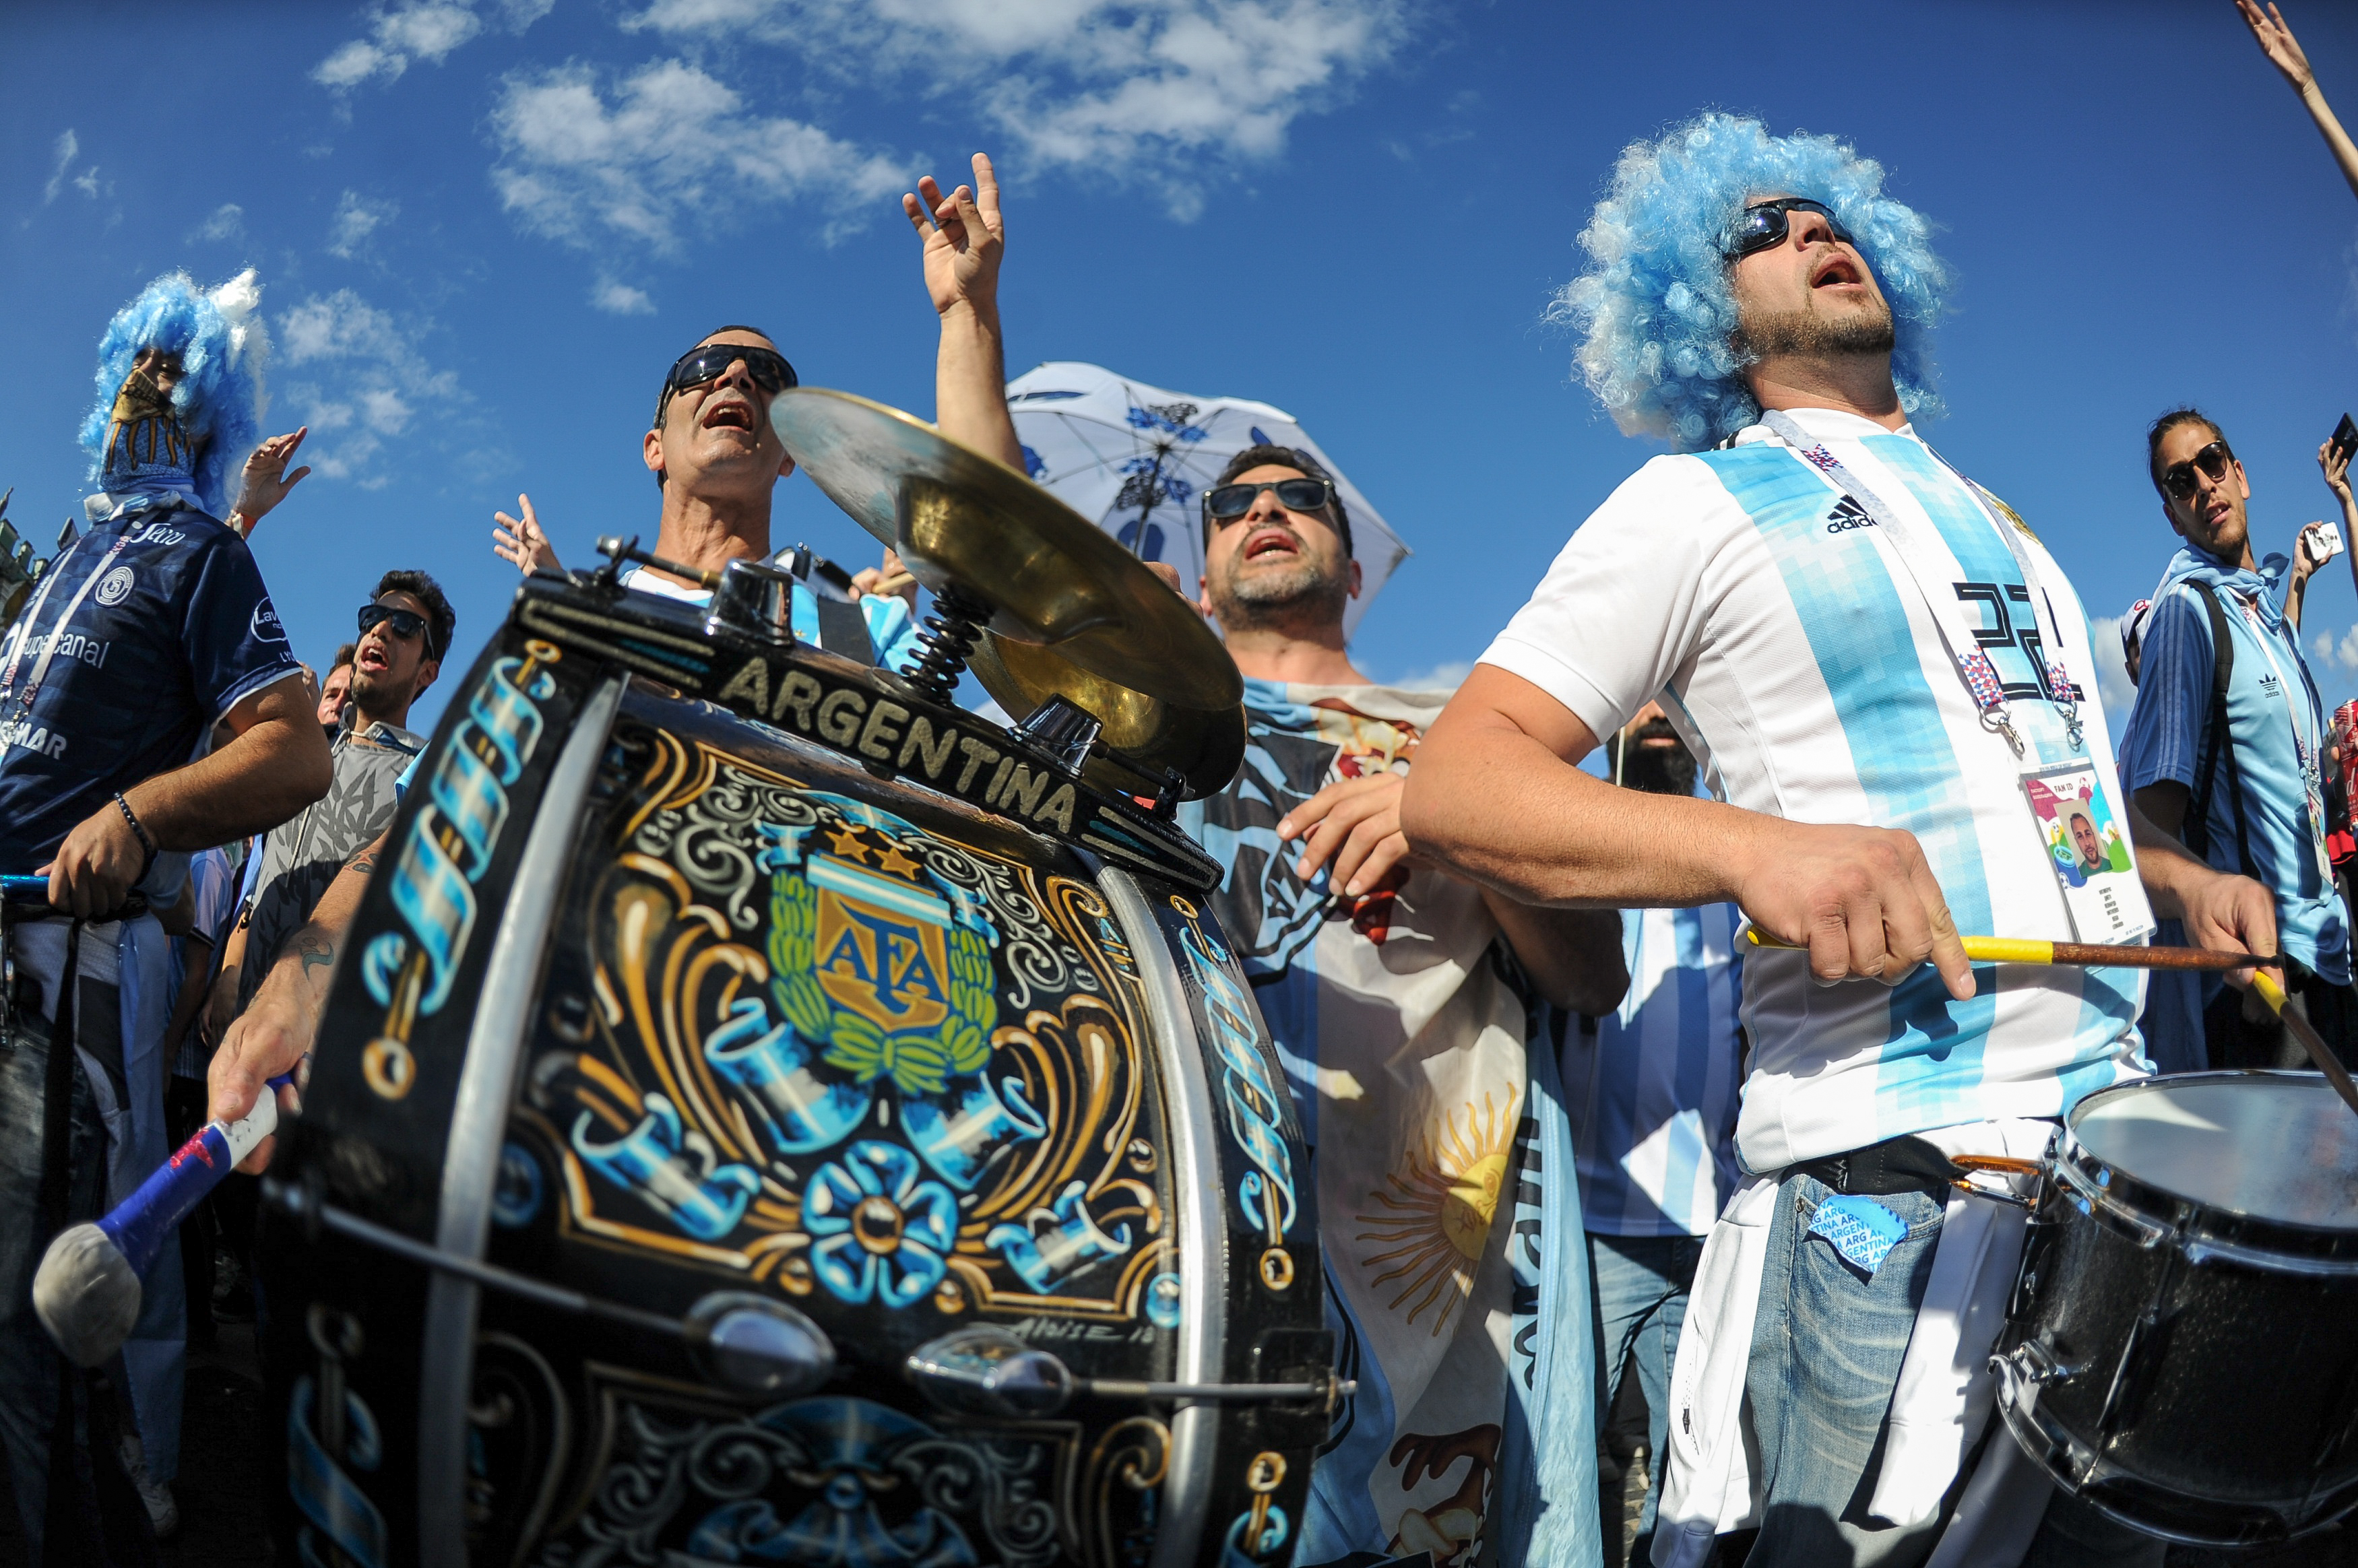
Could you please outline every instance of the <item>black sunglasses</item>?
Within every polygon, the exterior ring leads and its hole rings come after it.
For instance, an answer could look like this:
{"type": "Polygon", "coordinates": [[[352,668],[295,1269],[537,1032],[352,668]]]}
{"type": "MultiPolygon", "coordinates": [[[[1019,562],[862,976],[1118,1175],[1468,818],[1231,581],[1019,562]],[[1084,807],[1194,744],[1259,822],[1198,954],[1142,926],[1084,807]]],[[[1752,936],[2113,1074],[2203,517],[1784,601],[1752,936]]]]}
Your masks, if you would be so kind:
{"type": "Polygon", "coordinates": [[[2190,458],[2166,468],[2158,478],[2161,487],[2168,498],[2182,503],[2191,499],[2197,488],[2193,471],[2198,469],[2214,484],[2223,482],[2233,459],[2232,452],[2223,439],[2217,439],[2204,446],[2190,458]]]}
{"type": "Polygon", "coordinates": [[[676,393],[710,384],[725,374],[732,364],[742,360],[758,388],[770,395],[800,384],[791,363],[776,351],[756,346],[729,343],[711,343],[694,348],[676,361],[666,375],[659,403],[659,411],[676,393]]]}
{"type": "Polygon", "coordinates": [[[1813,200],[1784,197],[1747,206],[1739,216],[1731,235],[1727,254],[1734,260],[1784,243],[1790,232],[1790,211],[1814,212],[1826,220],[1832,238],[1843,243],[1856,244],[1854,237],[1829,208],[1813,200]]]}
{"type": "Polygon", "coordinates": [[[1332,482],[1325,479],[1295,478],[1255,483],[1233,483],[1213,487],[1205,492],[1203,503],[1206,520],[1226,524],[1246,515],[1261,492],[1274,490],[1281,504],[1293,512],[1310,512],[1325,508],[1333,499],[1332,482]]]}
{"type": "Polygon", "coordinates": [[[371,603],[361,608],[357,617],[359,633],[363,635],[382,622],[389,622],[394,633],[405,639],[425,636],[428,657],[440,657],[430,635],[430,623],[427,618],[415,611],[382,603],[371,603]]]}

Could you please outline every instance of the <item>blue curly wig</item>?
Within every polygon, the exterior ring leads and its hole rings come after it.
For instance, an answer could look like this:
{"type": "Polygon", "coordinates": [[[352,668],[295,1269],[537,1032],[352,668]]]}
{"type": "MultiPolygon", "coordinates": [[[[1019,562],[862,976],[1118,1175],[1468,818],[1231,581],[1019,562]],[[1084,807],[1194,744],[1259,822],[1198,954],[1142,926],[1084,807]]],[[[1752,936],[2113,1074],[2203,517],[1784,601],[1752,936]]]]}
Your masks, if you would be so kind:
{"type": "Polygon", "coordinates": [[[115,400],[141,350],[153,346],[178,354],[184,373],[170,399],[180,427],[198,449],[192,478],[200,503],[215,517],[226,517],[244,460],[259,442],[266,402],[265,380],[269,339],[257,312],[260,291],[250,268],[210,293],[200,290],[185,272],[158,277],[112,319],[100,344],[95,401],[81,427],[80,442],[91,457],[90,480],[104,484],[108,430],[115,400]]]}
{"type": "Polygon", "coordinates": [[[1893,311],[1896,340],[1892,371],[1903,408],[1914,418],[1938,413],[1930,351],[1931,330],[1942,313],[1948,273],[1929,244],[1929,225],[1915,211],[1882,194],[1883,168],[1830,136],[1771,137],[1758,120],[1712,112],[1672,128],[1656,142],[1631,144],[1618,159],[1611,186],[1578,237],[1594,264],[1553,299],[1546,316],[1586,334],[1576,356],[1584,378],[1625,433],[1661,435],[1679,451],[1705,448],[1757,421],[1758,410],[1740,374],[1746,362],[1732,342],[1737,321],[1725,251],[1726,237],[1746,200],[1772,192],[1808,197],[1826,204],[1854,235],[1893,311]]]}

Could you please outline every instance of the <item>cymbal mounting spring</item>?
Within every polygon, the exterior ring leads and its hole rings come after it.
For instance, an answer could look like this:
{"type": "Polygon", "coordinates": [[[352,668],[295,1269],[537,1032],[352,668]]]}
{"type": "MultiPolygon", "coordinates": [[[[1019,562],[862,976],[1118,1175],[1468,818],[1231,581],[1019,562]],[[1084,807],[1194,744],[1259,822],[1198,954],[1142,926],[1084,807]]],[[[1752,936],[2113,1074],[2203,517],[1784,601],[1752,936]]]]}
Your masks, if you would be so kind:
{"type": "Polygon", "coordinates": [[[956,687],[982,630],[980,623],[992,614],[991,607],[953,582],[935,594],[933,611],[925,618],[919,636],[923,650],[915,664],[904,673],[904,678],[922,694],[946,706],[954,705],[956,687]]]}

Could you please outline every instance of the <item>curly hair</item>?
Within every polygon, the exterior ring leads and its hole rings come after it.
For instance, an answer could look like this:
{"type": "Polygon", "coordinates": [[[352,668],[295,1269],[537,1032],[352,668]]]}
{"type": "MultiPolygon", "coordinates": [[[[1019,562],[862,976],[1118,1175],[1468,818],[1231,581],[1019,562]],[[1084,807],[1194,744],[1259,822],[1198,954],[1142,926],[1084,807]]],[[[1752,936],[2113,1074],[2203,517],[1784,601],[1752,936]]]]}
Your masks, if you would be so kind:
{"type": "Polygon", "coordinates": [[[1916,418],[1938,413],[1930,351],[1931,330],[1942,314],[1949,274],[1929,245],[1929,223],[1913,210],[1882,193],[1883,168],[1829,135],[1771,136],[1758,120],[1711,111],[1621,153],[1608,190],[1578,236],[1593,265],[1552,299],[1546,319],[1585,333],[1575,358],[1583,377],[1625,433],[1661,435],[1678,450],[1697,450],[1756,421],[1759,412],[1741,374],[1747,362],[1736,341],[1737,312],[1730,287],[1726,239],[1747,200],[1772,192],[1808,197],[1826,204],[1854,235],[1893,311],[1896,340],[1892,371],[1904,410],[1916,418]]]}
{"type": "Polygon", "coordinates": [[[100,344],[95,401],[81,427],[80,442],[91,457],[90,480],[103,480],[107,434],[115,398],[142,349],[156,347],[179,355],[184,372],[171,396],[181,427],[199,449],[192,477],[200,502],[216,517],[224,517],[234,500],[233,482],[259,439],[266,403],[264,378],[268,349],[267,331],[256,312],[260,291],[251,268],[208,294],[184,272],[175,272],[157,278],[112,319],[100,344]]]}

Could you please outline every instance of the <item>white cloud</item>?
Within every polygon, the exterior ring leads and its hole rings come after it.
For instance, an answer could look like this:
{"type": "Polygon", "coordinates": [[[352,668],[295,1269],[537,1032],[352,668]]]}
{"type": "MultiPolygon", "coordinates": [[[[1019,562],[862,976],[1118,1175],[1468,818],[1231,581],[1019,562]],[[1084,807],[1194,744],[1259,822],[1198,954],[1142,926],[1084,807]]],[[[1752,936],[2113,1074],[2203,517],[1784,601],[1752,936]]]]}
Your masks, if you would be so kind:
{"type": "Polygon", "coordinates": [[[1363,76],[1390,63],[1408,41],[1419,0],[1037,0],[1012,5],[998,0],[657,0],[623,25],[676,36],[772,41],[863,85],[894,76],[978,105],[985,118],[1037,160],[1133,178],[1158,188],[1175,216],[1192,219],[1201,209],[1206,178],[1221,165],[1262,161],[1280,154],[1293,121],[1341,103],[1363,76]]]}
{"type": "Polygon", "coordinates": [[[906,183],[900,164],[879,152],[862,149],[801,121],[751,113],[740,94],[698,67],[677,59],[653,62],[614,84],[611,97],[588,67],[569,66],[510,81],[492,117],[502,156],[492,175],[505,206],[531,229],[585,246],[619,232],[665,253],[677,249],[679,220],[689,208],[719,211],[765,201],[815,199],[848,214],[896,191],[906,183]]]}
{"type": "Polygon", "coordinates": [[[93,165],[70,182],[94,200],[100,193],[97,166],[93,165]]]}
{"type": "Polygon", "coordinates": [[[1409,671],[1387,679],[1384,684],[1399,689],[1427,691],[1455,689],[1471,673],[1475,661],[1469,660],[1442,661],[1427,668],[1409,671]]]}
{"type": "Polygon", "coordinates": [[[332,218],[327,249],[330,254],[349,259],[373,232],[392,221],[399,212],[398,203],[393,200],[371,201],[352,189],[344,190],[332,218]]]}
{"type": "Polygon", "coordinates": [[[214,242],[243,238],[243,208],[237,203],[225,203],[220,207],[191,232],[190,239],[196,242],[214,242]]]}
{"type": "Polygon", "coordinates": [[[654,309],[654,302],[644,290],[611,279],[600,280],[592,292],[590,299],[594,308],[608,313],[619,315],[652,314],[654,309]]]}
{"type": "MultiPolygon", "coordinates": [[[[367,36],[348,40],[321,60],[312,72],[313,81],[333,90],[348,91],[378,77],[388,82],[401,76],[413,62],[437,64],[483,32],[485,15],[460,0],[410,0],[407,4],[371,13],[367,36]]],[[[552,8],[555,0],[492,0],[488,13],[508,30],[520,33],[552,8]]]]}
{"type": "Polygon", "coordinates": [[[2344,675],[2358,675],[2358,626],[2354,626],[2336,640],[2330,630],[2318,633],[2311,640],[2311,646],[2320,665],[2338,670],[2344,675]]]}
{"type": "Polygon", "coordinates": [[[435,370],[416,348],[416,333],[348,288],[324,297],[313,297],[287,311],[276,325],[280,351],[289,370],[307,368],[305,380],[289,383],[285,395],[309,427],[319,453],[305,452],[321,474],[374,489],[391,478],[376,467],[388,439],[407,434],[421,411],[434,412],[463,398],[453,372],[435,370]]]}
{"type": "Polygon", "coordinates": [[[59,192],[67,173],[80,153],[78,136],[73,129],[68,128],[58,138],[54,146],[54,164],[52,175],[45,186],[43,200],[45,204],[53,201],[59,192]]]}

